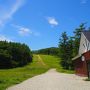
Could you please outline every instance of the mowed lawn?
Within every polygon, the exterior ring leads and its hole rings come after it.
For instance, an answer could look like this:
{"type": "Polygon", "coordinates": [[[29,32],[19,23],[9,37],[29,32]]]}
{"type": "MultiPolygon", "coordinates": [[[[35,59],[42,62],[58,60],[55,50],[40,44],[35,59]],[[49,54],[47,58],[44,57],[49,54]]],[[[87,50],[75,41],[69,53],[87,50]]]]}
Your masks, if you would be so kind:
{"type": "Polygon", "coordinates": [[[57,71],[61,72],[70,73],[75,73],[72,71],[70,71],[62,69],[62,68],[59,63],[60,61],[61,60],[57,57],[48,55],[34,55],[33,60],[33,62],[32,63],[28,65],[23,67],[17,68],[12,69],[0,70],[0,90],[4,90],[8,87],[12,85],[17,84],[27,79],[32,77],[43,73],[52,68],[56,68],[57,70],[57,71]]]}

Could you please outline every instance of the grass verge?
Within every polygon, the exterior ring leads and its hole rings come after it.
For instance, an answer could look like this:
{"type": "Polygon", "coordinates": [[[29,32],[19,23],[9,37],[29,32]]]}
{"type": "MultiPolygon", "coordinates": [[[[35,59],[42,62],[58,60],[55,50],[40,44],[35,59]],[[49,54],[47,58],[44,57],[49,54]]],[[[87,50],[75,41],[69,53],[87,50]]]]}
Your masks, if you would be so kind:
{"type": "Polygon", "coordinates": [[[85,81],[90,81],[90,78],[86,78],[85,81]]]}

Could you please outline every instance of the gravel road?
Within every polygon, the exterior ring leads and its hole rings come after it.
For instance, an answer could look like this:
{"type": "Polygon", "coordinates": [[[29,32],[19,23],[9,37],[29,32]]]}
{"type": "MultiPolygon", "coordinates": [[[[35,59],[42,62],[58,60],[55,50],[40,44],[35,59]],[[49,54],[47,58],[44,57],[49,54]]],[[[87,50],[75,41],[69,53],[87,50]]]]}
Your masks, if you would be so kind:
{"type": "Polygon", "coordinates": [[[90,90],[90,82],[88,81],[84,81],[82,77],[77,76],[73,74],[67,74],[59,73],[54,69],[52,69],[47,72],[41,75],[36,76],[23,82],[22,83],[11,87],[6,90],[90,90]]]}

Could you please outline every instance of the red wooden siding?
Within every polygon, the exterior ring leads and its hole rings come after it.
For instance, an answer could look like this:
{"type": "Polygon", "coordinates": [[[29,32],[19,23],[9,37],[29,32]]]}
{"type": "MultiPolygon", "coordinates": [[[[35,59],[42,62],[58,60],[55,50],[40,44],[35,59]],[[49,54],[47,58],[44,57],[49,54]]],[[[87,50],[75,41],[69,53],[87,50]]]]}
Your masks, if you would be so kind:
{"type": "Polygon", "coordinates": [[[90,61],[90,51],[87,52],[83,54],[85,58],[86,61],[90,61]]]}
{"type": "Polygon", "coordinates": [[[85,62],[80,59],[82,58],[79,58],[73,62],[76,64],[74,64],[75,68],[75,73],[78,75],[83,76],[87,76],[86,67],[85,62]]]}
{"type": "Polygon", "coordinates": [[[81,58],[82,57],[80,57],[74,61],[75,71],[76,74],[82,76],[88,76],[87,63],[90,62],[90,51],[87,52],[82,55],[85,57],[85,61],[82,61],[81,58]]]}

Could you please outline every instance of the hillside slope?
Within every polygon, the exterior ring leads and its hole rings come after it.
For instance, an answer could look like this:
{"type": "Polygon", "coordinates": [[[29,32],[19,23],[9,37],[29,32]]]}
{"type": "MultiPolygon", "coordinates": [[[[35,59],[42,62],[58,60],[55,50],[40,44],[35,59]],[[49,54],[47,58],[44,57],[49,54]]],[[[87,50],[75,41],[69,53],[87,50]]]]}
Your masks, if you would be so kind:
{"type": "Polygon", "coordinates": [[[48,55],[34,55],[34,57],[32,58],[34,58],[32,63],[28,64],[27,66],[18,68],[10,69],[4,69],[0,70],[0,90],[6,90],[4,89],[14,84],[17,84],[27,79],[32,77],[43,73],[47,71],[52,68],[56,68],[58,70],[56,71],[68,73],[73,73],[73,71],[71,71],[63,70],[59,63],[60,61],[61,60],[57,57],[48,55]]]}

